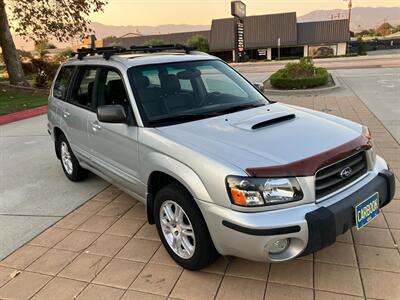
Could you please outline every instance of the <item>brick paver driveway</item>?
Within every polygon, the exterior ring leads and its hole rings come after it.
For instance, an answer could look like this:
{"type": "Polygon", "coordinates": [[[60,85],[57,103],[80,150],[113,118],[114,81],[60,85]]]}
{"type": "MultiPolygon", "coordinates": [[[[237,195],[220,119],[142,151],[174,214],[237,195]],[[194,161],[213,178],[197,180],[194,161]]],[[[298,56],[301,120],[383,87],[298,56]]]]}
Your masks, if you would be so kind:
{"type": "MultiPolygon", "coordinates": [[[[361,298],[400,299],[400,257],[398,245],[400,241],[400,197],[399,188],[394,201],[386,207],[376,220],[359,232],[353,231],[339,237],[334,245],[313,255],[282,264],[259,263],[236,259],[228,264],[222,257],[208,268],[198,272],[186,271],[179,267],[169,258],[159,240],[155,227],[147,224],[143,205],[111,186],[5,259],[0,264],[0,299],[88,299],[195,299],[356,299],[361,298]]],[[[396,173],[398,188],[400,175],[400,147],[382,125],[357,97],[336,97],[330,96],[300,97],[281,97],[277,100],[320,110],[360,122],[370,127],[378,153],[388,161],[396,173]]]]}

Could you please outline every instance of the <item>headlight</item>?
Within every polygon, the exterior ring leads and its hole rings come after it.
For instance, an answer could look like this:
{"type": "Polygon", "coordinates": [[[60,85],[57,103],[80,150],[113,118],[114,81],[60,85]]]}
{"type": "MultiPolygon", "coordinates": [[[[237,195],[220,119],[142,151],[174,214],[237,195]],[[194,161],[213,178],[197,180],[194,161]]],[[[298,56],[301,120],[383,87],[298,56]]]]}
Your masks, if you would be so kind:
{"type": "Polygon", "coordinates": [[[366,152],[369,157],[370,166],[371,170],[374,166],[376,161],[376,157],[377,155],[372,143],[372,134],[370,130],[367,126],[362,126],[362,131],[364,136],[367,140],[368,144],[372,147],[366,152]]]}
{"type": "Polygon", "coordinates": [[[228,192],[232,203],[236,205],[250,207],[272,205],[281,204],[301,200],[303,197],[303,193],[299,184],[296,178],[254,178],[250,177],[228,176],[226,180],[228,192]]]}

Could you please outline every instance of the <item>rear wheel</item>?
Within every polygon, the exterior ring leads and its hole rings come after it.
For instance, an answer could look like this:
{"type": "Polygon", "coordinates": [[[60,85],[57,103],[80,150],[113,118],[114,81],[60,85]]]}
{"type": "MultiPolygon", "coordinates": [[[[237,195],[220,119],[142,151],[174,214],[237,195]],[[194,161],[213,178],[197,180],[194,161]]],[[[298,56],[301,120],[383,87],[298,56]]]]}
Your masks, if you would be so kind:
{"type": "Polygon", "coordinates": [[[196,270],[206,267],[217,258],[217,253],[213,244],[203,217],[193,198],[184,187],[177,183],[172,183],[162,188],[157,194],[155,198],[155,219],[158,232],[163,243],[166,249],[170,255],[178,264],[187,269],[196,270]]]}
{"type": "Polygon", "coordinates": [[[63,170],[68,179],[72,181],[80,181],[87,176],[87,170],[83,169],[80,165],[78,161],[73,153],[69,144],[65,136],[62,133],[57,142],[58,150],[60,154],[60,159],[63,170]]]}

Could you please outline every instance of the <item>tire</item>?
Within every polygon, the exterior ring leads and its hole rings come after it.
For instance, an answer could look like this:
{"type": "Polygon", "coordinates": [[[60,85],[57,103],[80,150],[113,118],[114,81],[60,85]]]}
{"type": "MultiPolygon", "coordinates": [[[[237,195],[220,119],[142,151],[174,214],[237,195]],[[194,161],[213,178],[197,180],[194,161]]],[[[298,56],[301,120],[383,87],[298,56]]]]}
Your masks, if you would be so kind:
{"type": "MultiPolygon", "coordinates": [[[[155,207],[154,214],[156,226],[160,237],[163,244],[166,249],[175,262],[184,268],[191,270],[198,270],[204,268],[215,260],[219,256],[210,237],[207,226],[204,220],[200,210],[191,195],[183,186],[178,183],[171,183],[162,188],[156,195],[155,200],[155,207]],[[166,222],[170,219],[165,212],[170,210],[174,213],[180,210],[183,211],[181,222],[166,222]],[[175,249],[170,245],[172,240],[181,239],[181,242],[175,242],[175,249]],[[194,247],[192,251],[188,250],[188,244],[194,247]],[[191,237],[188,233],[192,233],[194,238],[191,237]],[[187,229],[191,226],[192,230],[187,229]],[[179,254],[179,247],[181,253],[179,254]],[[176,227],[173,226],[174,223],[176,227]]],[[[169,216],[175,216],[170,214],[169,216]]]]}
{"type": "Polygon", "coordinates": [[[62,133],[56,143],[57,150],[59,151],[61,165],[64,172],[68,179],[72,181],[77,182],[82,180],[86,178],[88,173],[87,170],[83,169],[80,165],[78,161],[73,153],[71,148],[65,136],[62,133]]]}

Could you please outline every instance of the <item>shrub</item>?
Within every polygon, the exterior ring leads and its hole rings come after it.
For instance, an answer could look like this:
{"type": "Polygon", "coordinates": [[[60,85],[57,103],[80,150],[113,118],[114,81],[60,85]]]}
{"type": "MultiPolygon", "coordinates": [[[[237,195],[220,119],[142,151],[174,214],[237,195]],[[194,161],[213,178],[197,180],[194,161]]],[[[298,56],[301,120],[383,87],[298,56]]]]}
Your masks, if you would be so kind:
{"type": "Polygon", "coordinates": [[[31,62],[23,62],[21,63],[25,76],[27,76],[32,74],[36,74],[38,71],[36,66],[31,62]]]}
{"type": "Polygon", "coordinates": [[[48,78],[53,79],[59,67],[59,64],[47,61],[48,60],[38,59],[32,59],[32,64],[36,67],[37,73],[41,72],[41,71],[45,72],[48,77],[48,78]]]}
{"type": "Polygon", "coordinates": [[[35,87],[40,88],[46,88],[47,86],[48,75],[43,71],[41,71],[36,75],[35,80],[35,87]]]}
{"type": "Polygon", "coordinates": [[[22,65],[23,70],[25,75],[28,76],[28,75],[37,74],[42,71],[45,72],[50,79],[54,78],[55,75],[60,64],[41,59],[36,59],[32,58],[29,62],[23,62],[22,65]]]}
{"type": "Polygon", "coordinates": [[[151,39],[147,41],[144,44],[144,46],[160,46],[164,45],[164,41],[160,39],[151,39]]]}
{"type": "Polygon", "coordinates": [[[323,85],[327,83],[329,75],[326,69],[322,68],[317,68],[315,67],[311,58],[302,58],[299,63],[288,63],[285,68],[281,69],[276,72],[270,77],[270,81],[271,85],[277,88],[284,89],[300,89],[311,88],[323,85]]]}
{"type": "Polygon", "coordinates": [[[70,58],[73,52],[74,52],[73,49],[69,48],[66,49],[56,55],[53,59],[54,62],[60,64],[64,62],[69,58],[70,58]]]}
{"type": "Polygon", "coordinates": [[[367,52],[367,47],[364,41],[360,38],[357,40],[359,41],[358,54],[361,55],[365,55],[367,52]]]}
{"type": "Polygon", "coordinates": [[[210,50],[209,44],[207,38],[201,35],[193,35],[189,40],[188,39],[186,43],[189,47],[193,47],[197,49],[196,50],[208,53],[210,50]]]}

